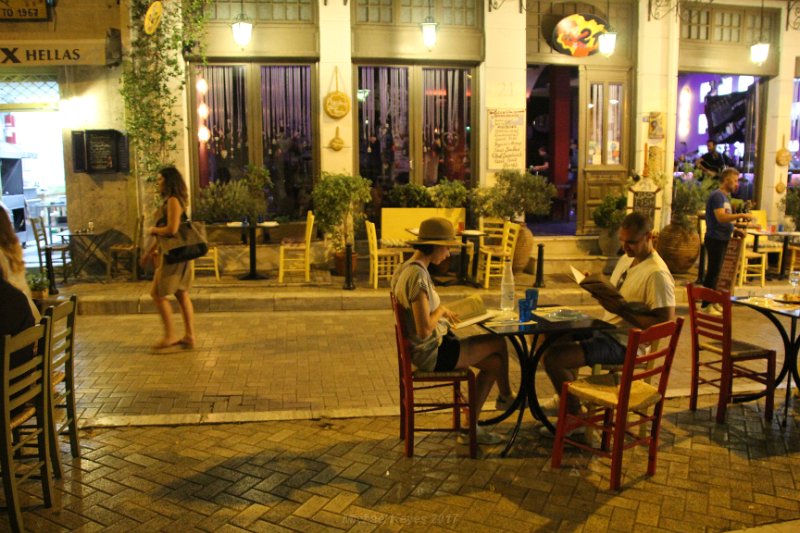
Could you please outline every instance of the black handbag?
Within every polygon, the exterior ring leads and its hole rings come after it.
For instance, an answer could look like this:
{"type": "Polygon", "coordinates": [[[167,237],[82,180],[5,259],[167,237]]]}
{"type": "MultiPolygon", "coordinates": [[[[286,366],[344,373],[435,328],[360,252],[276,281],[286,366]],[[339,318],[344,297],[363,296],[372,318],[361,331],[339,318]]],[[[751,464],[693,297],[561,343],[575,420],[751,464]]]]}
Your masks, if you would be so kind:
{"type": "Polygon", "coordinates": [[[165,263],[172,264],[189,261],[204,256],[208,251],[208,246],[205,228],[205,224],[197,221],[185,220],[180,223],[178,230],[175,235],[167,237],[164,236],[160,237],[160,243],[164,256],[165,263]]]}

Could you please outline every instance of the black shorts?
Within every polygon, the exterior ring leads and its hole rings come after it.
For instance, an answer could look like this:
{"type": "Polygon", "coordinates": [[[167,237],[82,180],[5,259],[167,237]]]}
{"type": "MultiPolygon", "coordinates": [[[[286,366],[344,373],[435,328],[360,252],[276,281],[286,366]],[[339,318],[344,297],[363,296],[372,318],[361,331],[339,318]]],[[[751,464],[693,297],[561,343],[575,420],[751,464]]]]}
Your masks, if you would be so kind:
{"type": "Polygon", "coordinates": [[[459,358],[460,350],[460,343],[457,337],[452,333],[448,332],[442,339],[442,343],[438,347],[437,361],[434,371],[451,371],[455,369],[459,358]]]}

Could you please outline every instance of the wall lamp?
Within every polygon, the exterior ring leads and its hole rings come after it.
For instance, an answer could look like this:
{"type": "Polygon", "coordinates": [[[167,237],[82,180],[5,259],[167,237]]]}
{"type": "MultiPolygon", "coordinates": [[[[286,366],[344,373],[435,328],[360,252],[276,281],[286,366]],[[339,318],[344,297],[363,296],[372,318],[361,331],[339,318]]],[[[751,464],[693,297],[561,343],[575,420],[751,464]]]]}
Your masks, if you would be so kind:
{"type": "Polygon", "coordinates": [[[243,7],[243,0],[240,0],[240,14],[236,16],[231,27],[234,41],[240,48],[244,49],[251,42],[253,25],[251,21],[244,12],[243,7]]]}
{"type": "Polygon", "coordinates": [[[424,21],[420,25],[422,32],[423,45],[430,51],[436,45],[437,39],[437,32],[438,24],[432,16],[431,0],[428,0],[428,15],[424,21]]]}

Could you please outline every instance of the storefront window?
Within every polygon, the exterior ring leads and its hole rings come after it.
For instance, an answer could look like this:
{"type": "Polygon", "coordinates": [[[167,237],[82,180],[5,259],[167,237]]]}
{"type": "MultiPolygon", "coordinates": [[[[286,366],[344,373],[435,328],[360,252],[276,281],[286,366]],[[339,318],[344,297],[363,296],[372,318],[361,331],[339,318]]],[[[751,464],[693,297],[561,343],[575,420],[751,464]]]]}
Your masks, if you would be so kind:
{"type": "Polygon", "coordinates": [[[464,182],[465,186],[470,186],[470,135],[471,77],[469,69],[425,68],[423,72],[423,184],[430,186],[444,179],[464,182]]]}
{"type": "Polygon", "coordinates": [[[608,106],[608,120],[607,151],[605,155],[606,164],[620,164],[620,147],[622,146],[623,124],[623,88],[622,84],[608,84],[609,93],[608,106]]]}
{"type": "Polygon", "coordinates": [[[278,214],[295,218],[301,217],[308,209],[313,180],[311,109],[311,74],[309,66],[261,66],[261,115],[263,160],[272,177],[274,201],[278,214]]]}
{"type": "Polygon", "coordinates": [[[408,183],[410,175],[408,132],[408,69],[395,67],[375,67],[365,66],[359,68],[358,102],[359,122],[359,173],[374,183],[389,186],[395,183],[408,183]]]}
{"type": "Polygon", "coordinates": [[[598,165],[602,164],[602,159],[601,148],[603,145],[603,135],[604,89],[603,84],[591,84],[588,107],[588,141],[587,164],[594,165],[598,165]]]}
{"type": "Polygon", "coordinates": [[[245,67],[241,66],[201,66],[198,70],[197,80],[199,173],[199,183],[202,188],[213,182],[225,182],[239,177],[248,160],[248,147],[246,109],[245,67]]]}

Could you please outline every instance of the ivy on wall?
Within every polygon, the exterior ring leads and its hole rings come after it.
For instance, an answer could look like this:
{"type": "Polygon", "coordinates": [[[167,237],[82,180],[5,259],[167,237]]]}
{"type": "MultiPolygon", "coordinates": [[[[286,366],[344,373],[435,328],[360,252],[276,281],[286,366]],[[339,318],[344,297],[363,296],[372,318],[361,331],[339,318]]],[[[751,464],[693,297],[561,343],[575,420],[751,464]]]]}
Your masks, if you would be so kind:
{"type": "Polygon", "coordinates": [[[159,168],[173,162],[177,147],[178,134],[183,124],[180,97],[186,80],[183,56],[198,55],[204,61],[204,46],[208,7],[214,0],[185,0],[165,2],[161,23],[151,36],[144,32],[144,18],[153,0],[130,0],[131,44],[124,58],[120,91],[125,105],[125,126],[128,134],[134,173],[139,181],[154,181],[159,168]]]}

